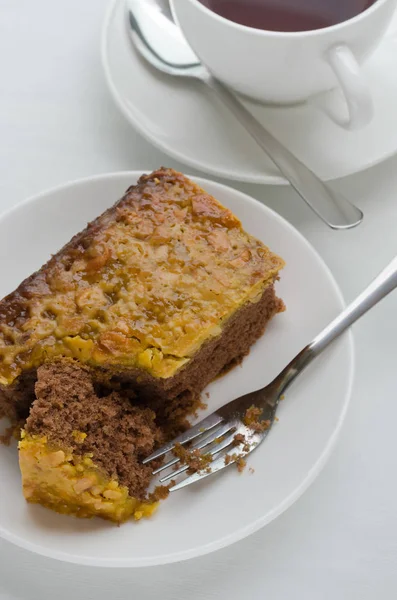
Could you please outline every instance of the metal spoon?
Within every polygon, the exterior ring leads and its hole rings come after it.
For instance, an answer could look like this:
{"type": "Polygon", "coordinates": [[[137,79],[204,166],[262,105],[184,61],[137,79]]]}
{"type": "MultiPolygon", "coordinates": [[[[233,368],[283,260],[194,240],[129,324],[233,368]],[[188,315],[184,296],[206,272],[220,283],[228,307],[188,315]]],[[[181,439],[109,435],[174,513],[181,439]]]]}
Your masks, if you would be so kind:
{"type": "Polygon", "coordinates": [[[354,227],[362,221],[363,213],[348,200],[324,183],[269,132],[264,128],[229,90],[211,74],[194,53],[186,41],[179,27],[171,20],[168,0],[127,0],[127,9],[130,35],[134,45],[139,52],[152,66],[170,75],[199,80],[212,89],[274,163],[300,196],[321,219],[333,229],[346,229],[354,227]]]}

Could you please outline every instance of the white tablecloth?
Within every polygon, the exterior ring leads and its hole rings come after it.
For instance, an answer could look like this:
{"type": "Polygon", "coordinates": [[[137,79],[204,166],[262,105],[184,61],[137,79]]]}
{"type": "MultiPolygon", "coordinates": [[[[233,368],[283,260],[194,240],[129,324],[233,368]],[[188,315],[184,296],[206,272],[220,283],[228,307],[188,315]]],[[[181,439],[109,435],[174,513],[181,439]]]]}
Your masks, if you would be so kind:
{"type": "MultiPolygon", "coordinates": [[[[212,555],[184,563],[149,569],[104,570],[75,566],[45,559],[0,540],[0,599],[81,600],[158,599],[170,600],[261,599],[325,600],[330,599],[391,600],[397,598],[397,435],[397,293],[393,294],[356,326],[357,370],[351,407],[337,448],[324,471],[302,498],[288,511],[264,529],[240,543],[212,555]]],[[[62,182],[97,173],[141,168],[147,170],[163,164],[190,171],[151,147],[120,117],[105,87],[99,56],[99,37],[107,0],[0,0],[0,211],[31,195],[62,182]]],[[[357,230],[336,233],[324,227],[289,189],[242,185],[238,187],[271,206],[294,224],[320,252],[331,268],[347,299],[352,299],[397,252],[397,158],[371,170],[335,184],[365,211],[365,221],[357,230]]]]}

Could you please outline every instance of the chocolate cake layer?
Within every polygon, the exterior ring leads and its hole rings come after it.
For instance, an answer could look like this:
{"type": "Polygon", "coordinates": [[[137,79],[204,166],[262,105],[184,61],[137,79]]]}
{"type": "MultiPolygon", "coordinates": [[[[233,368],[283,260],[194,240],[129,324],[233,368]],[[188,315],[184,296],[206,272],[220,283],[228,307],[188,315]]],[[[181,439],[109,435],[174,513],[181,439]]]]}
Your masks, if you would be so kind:
{"type": "Polygon", "coordinates": [[[40,437],[45,436],[48,444],[54,447],[65,449],[76,456],[90,456],[95,464],[107,477],[118,481],[120,485],[127,487],[131,496],[143,500],[150,481],[152,468],[141,464],[142,459],[149,455],[163,439],[163,435],[155,423],[155,413],[148,408],[133,406],[130,401],[117,392],[113,392],[99,399],[96,395],[89,370],[71,359],[59,359],[39,367],[35,387],[36,399],[32,405],[25,427],[25,433],[30,436],[40,437]]]}

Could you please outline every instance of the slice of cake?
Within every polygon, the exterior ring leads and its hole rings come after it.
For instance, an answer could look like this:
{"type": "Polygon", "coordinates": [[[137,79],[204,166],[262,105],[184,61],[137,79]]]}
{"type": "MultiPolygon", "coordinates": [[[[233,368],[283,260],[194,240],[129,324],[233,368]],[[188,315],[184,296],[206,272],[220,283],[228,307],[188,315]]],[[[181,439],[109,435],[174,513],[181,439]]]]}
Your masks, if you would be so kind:
{"type": "MultiPolygon", "coordinates": [[[[148,176],[143,176],[119,202],[100,216],[0,303],[0,416],[7,416],[13,423],[24,422],[41,386],[37,373],[42,365],[49,369],[62,357],[83,366],[84,378],[90,382],[90,401],[81,408],[94,427],[95,414],[88,406],[99,408],[110,402],[129,402],[135,407],[131,415],[140,423],[143,417],[138,408],[149,408],[156,413],[156,424],[164,434],[172,435],[187,415],[197,408],[202,389],[221,372],[241,360],[264,331],[268,321],[285,307],[275,294],[274,283],[284,262],[261,242],[244,231],[239,220],[227,209],[193,182],[173,170],[161,169],[148,176]]],[[[63,510],[93,514],[93,509],[79,503],[65,480],[68,493],[56,484],[47,498],[46,470],[52,469],[50,463],[36,459],[59,451],[72,459],[61,467],[81,467],[80,458],[90,459],[89,443],[95,443],[88,435],[82,445],[72,444],[70,434],[82,430],[74,427],[65,440],[61,435],[61,428],[48,431],[38,426],[37,415],[46,400],[40,395],[33,406],[21,446],[21,462],[25,491],[30,499],[63,510]],[[41,472],[35,486],[27,463],[41,472]]],[[[94,470],[101,473],[101,482],[119,483],[131,498],[143,499],[132,484],[100,461],[99,454],[93,454],[94,470]]],[[[58,378],[58,389],[51,391],[51,402],[58,395],[66,399],[57,406],[55,399],[50,414],[59,414],[59,424],[71,418],[63,387],[67,380],[58,378]]],[[[60,483],[62,469],[56,468],[49,478],[60,483]]],[[[132,429],[129,434],[132,445],[139,447],[132,429]]],[[[148,481],[140,474],[145,489],[148,481]]]]}
{"type": "Polygon", "coordinates": [[[38,368],[35,390],[37,399],[33,403],[19,445],[19,461],[22,474],[24,495],[28,501],[41,504],[62,513],[73,514],[81,517],[98,516],[121,523],[133,515],[137,520],[144,516],[150,516],[156,507],[156,502],[148,501],[146,495],[151,476],[151,467],[142,465],[141,460],[152,452],[156,443],[161,442],[163,436],[155,423],[155,415],[150,409],[133,406],[128,399],[115,392],[99,399],[94,390],[88,369],[69,359],[57,359],[38,368]]]}

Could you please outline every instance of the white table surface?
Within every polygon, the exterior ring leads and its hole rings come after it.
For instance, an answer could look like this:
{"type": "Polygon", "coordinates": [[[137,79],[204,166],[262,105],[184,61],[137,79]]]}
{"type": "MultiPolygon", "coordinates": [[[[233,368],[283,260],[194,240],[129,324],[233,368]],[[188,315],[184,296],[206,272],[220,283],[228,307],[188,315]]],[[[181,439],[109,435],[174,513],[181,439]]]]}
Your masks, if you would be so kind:
{"type": "MultiPolygon", "coordinates": [[[[36,556],[0,540],[0,599],[80,600],[158,599],[170,600],[261,599],[325,600],[330,599],[390,600],[397,598],[397,435],[397,293],[393,294],[355,327],[357,358],[356,378],[351,406],[338,445],[324,471],[308,491],[291,509],[258,533],[236,545],[200,559],[159,568],[107,570],[74,566],[36,556]]],[[[31,195],[65,181],[98,173],[132,169],[151,169],[164,164],[192,172],[151,147],[120,117],[105,87],[99,56],[99,36],[107,0],[0,0],[0,210],[4,210],[31,195]]],[[[271,206],[294,224],[312,243],[328,263],[348,300],[353,298],[397,252],[397,158],[378,167],[335,184],[365,211],[365,221],[357,230],[336,233],[323,226],[289,189],[244,185],[236,186],[271,206]]]]}

